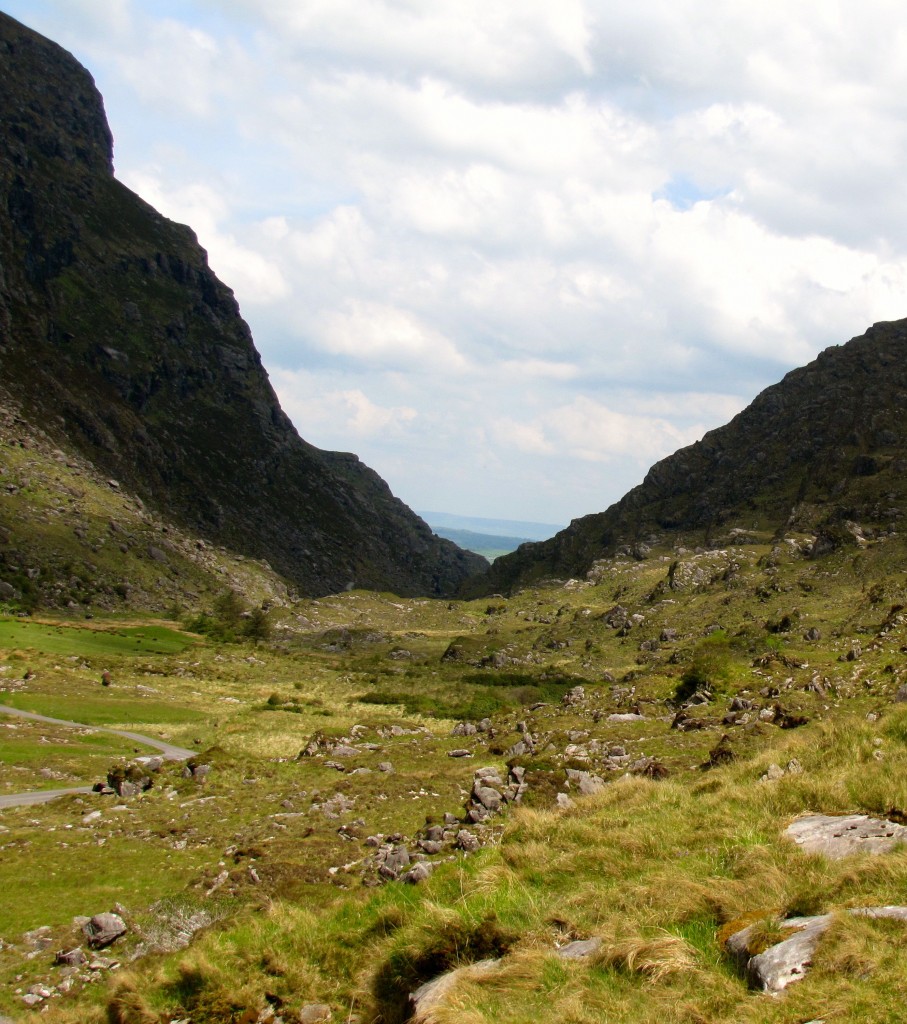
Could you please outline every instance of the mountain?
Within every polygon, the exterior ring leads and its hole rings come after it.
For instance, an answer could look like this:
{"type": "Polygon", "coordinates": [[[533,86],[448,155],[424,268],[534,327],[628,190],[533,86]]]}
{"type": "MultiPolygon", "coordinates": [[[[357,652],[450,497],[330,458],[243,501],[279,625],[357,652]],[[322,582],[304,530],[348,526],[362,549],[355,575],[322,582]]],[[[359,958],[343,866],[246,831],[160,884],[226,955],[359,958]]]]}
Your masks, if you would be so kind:
{"type": "Polygon", "coordinates": [[[546,578],[585,575],[596,560],[619,553],[641,558],[652,552],[715,546],[762,535],[804,534],[816,553],[892,530],[902,514],[903,474],[907,466],[907,439],[904,426],[907,407],[907,320],[877,323],[862,336],[824,351],[813,363],[793,371],[763,393],[729,423],[654,465],[640,484],[604,512],[580,518],[546,542],[527,545],[497,560],[485,576],[466,585],[469,593],[509,591],[546,578]]]}
{"type": "Polygon", "coordinates": [[[486,566],[484,560],[434,536],[429,527],[392,494],[383,480],[351,454],[322,451],[302,440],[280,407],[232,292],[214,276],[192,230],[166,219],[113,177],[112,140],[100,97],[89,74],[67,51],[0,13],[0,349],[0,379],[23,421],[40,429],[61,448],[84,458],[178,527],[270,564],[304,594],[320,595],[352,586],[391,590],[404,595],[452,594],[464,578],[486,566]]]}

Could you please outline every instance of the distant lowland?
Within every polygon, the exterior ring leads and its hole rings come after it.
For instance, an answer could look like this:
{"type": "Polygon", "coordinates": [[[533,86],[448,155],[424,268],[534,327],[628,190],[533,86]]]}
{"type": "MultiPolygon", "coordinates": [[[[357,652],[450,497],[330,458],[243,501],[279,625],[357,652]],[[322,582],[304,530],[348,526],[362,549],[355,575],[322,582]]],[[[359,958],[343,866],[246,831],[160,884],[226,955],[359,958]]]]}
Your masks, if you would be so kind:
{"type": "Polygon", "coordinates": [[[491,561],[498,557],[516,550],[523,543],[547,540],[565,527],[561,524],[555,524],[527,521],[464,516],[444,512],[421,511],[417,513],[439,537],[449,540],[466,550],[479,554],[491,561]]]}

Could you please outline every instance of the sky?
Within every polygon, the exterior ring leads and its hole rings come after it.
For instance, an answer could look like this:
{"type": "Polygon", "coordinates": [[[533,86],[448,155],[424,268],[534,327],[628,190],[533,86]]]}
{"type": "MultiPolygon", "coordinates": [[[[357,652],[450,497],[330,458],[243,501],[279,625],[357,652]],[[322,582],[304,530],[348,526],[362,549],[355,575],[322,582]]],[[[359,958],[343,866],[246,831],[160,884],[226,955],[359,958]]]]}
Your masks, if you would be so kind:
{"type": "Polygon", "coordinates": [[[116,176],[170,218],[193,226],[217,275],[234,290],[281,403],[305,439],[321,448],[354,451],[411,507],[466,515],[560,523],[607,507],[642,480],[649,465],[727,421],[785,373],[880,321],[907,317],[907,20],[901,0],[726,0],[430,0],[0,0],[0,8],[63,45],[90,69],[102,93],[114,137],[116,176]]]}

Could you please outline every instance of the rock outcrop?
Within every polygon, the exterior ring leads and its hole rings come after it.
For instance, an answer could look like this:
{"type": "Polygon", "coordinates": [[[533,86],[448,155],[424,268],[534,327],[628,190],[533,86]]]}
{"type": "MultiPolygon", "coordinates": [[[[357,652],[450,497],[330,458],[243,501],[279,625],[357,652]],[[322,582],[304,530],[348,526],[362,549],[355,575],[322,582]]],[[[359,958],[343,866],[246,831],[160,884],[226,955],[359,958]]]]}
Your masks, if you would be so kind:
{"type": "Polygon", "coordinates": [[[877,323],[862,336],[824,351],[815,361],[786,375],[782,381],[766,390],[729,423],[654,465],[640,484],[604,512],[583,517],[546,542],[522,545],[517,551],[497,559],[485,577],[467,584],[468,594],[507,592],[542,579],[580,576],[588,573],[594,561],[622,552],[633,558],[644,558],[654,544],[670,547],[743,542],[756,521],[763,530],[809,531],[815,535],[815,555],[842,545],[858,545],[868,539],[857,523],[873,523],[873,529],[885,529],[902,514],[890,501],[907,461],[907,440],[903,428],[907,391],[907,320],[877,323]]]}
{"type": "Polygon", "coordinates": [[[448,594],[487,562],[438,537],[391,492],[383,480],[351,454],[321,451],[302,440],[280,407],[232,292],[214,276],[192,231],[165,218],[114,178],[111,137],[100,96],[89,74],[65,50],[0,13],[0,370],[5,388],[19,401],[22,416],[51,436],[61,447],[76,451],[179,526],[270,564],[304,593],[317,596],[353,585],[408,594],[448,594]]]}

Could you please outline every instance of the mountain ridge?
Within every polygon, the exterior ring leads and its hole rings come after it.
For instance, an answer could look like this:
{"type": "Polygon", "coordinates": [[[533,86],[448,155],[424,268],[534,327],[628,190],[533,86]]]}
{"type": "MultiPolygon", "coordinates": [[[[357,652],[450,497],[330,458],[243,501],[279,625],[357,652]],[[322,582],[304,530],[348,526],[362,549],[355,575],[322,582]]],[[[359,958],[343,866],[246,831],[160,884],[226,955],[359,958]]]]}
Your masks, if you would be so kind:
{"type": "Polygon", "coordinates": [[[465,584],[466,595],[511,590],[546,578],[586,574],[596,560],[621,551],[642,558],[652,549],[705,546],[723,541],[730,529],[778,532],[793,528],[821,535],[821,544],[837,544],[845,538],[844,523],[858,519],[881,527],[900,516],[898,475],[907,465],[902,419],[907,403],[907,372],[903,356],[907,348],[907,320],[876,323],[863,335],[824,350],[813,362],[789,372],[782,380],[763,391],[729,423],[651,466],[643,482],[605,511],[577,519],[550,540],[525,546],[498,560],[482,578],[465,584]]]}
{"type": "Polygon", "coordinates": [[[182,527],[269,563],[303,593],[318,595],[358,586],[409,594],[450,595],[464,578],[484,568],[484,560],[434,536],[430,528],[400,501],[377,474],[349,453],[323,452],[301,439],[279,404],[231,290],[214,276],[192,230],[167,220],[113,177],[113,145],[101,98],[89,73],[65,50],[7,16],[0,13],[0,131],[7,142],[0,161],[0,371],[26,417],[61,445],[71,447],[182,527]]]}

